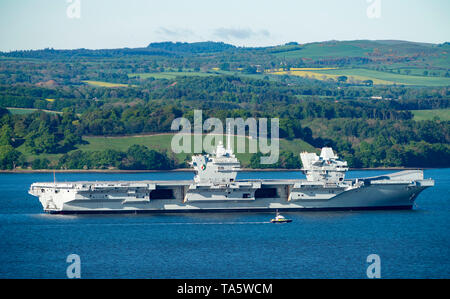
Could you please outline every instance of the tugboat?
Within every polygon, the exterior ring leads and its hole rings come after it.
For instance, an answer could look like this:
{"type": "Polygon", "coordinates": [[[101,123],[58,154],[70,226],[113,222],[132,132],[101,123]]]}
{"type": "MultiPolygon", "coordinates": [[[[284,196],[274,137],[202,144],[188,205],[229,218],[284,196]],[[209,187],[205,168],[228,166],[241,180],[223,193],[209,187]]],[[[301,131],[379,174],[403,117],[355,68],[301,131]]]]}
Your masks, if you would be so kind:
{"type": "Polygon", "coordinates": [[[285,218],[285,217],[278,213],[278,211],[277,209],[276,216],[276,217],[269,222],[274,223],[289,223],[293,221],[290,219],[285,218]]]}

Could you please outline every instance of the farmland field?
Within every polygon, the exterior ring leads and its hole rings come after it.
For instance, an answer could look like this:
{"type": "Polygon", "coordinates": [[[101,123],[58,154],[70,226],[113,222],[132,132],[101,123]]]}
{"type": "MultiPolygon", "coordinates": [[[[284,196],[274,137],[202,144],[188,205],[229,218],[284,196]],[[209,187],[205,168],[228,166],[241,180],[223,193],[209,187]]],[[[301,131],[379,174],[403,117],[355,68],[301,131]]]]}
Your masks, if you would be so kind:
{"type": "MultiPolygon", "coordinates": [[[[173,134],[158,134],[158,135],[114,137],[83,137],[83,139],[89,143],[81,145],[77,148],[86,151],[102,150],[106,148],[115,150],[126,151],[130,146],[135,144],[147,146],[149,148],[161,151],[167,150],[167,153],[171,154],[171,143],[173,134]]],[[[303,151],[315,151],[314,147],[300,139],[289,140],[281,139],[280,142],[280,150],[292,152],[296,155],[303,151]]],[[[252,154],[248,153],[248,139],[246,142],[246,153],[239,154],[238,152],[236,155],[240,160],[243,166],[248,165],[252,154]]],[[[190,154],[180,153],[182,154],[176,154],[176,158],[181,162],[190,156],[190,154]]],[[[236,143],[236,138],[235,141],[234,152],[237,153],[236,143]]],[[[237,138],[243,138],[245,137],[234,137],[237,138]]],[[[192,146],[195,143],[191,142],[192,146]]]]}
{"type": "Polygon", "coordinates": [[[436,109],[434,110],[417,110],[411,111],[414,115],[414,120],[418,121],[423,120],[432,120],[436,118],[437,118],[443,121],[450,121],[450,109],[436,109]]]}
{"type": "MultiPolygon", "coordinates": [[[[35,112],[35,111],[39,111],[40,109],[32,108],[7,108],[11,113],[12,114],[20,115],[23,114],[29,114],[35,112]]],[[[62,113],[62,112],[46,110],[41,110],[47,113],[53,113],[55,114],[62,113]]]]}
{"type": "Polygon", "coordinates": [[[387,81],[398,84],[414,85],[433,86],[450,86],[450,78],[438,77],[419,76],[405,75],[379,71],[359,68],[351,69],[341,69],[317,71],[316,72],[323,74],[337,75],[340,76],[344,75],[349,77],[352,76],[356,78],[361,77],[371,78],[375,84],[375,80],[380,80],[387,81]]]}
{"type": "MultiPolygon", "coordinates": [[[[273,47],[269,49],[272,54],[280,58],[291,59],[296,59],[301,58],[307,61],[322,58],[344,58],[357,57],[361,58],[382,57],[410,57],[417,62],[413,64],[406,63],[405,67],[412,68],[426,68],[427,70],[431,67],[447,71],[450,65],[449,54],[449,44],[443,44],[439,45],[423,43],[414,43],[402,41],[396,41],[380,40],[376,41],[364,40],[357,40],[353,41],[345,41],[337,42],[335,41],[312,43],[301,45],[288,45],[273,47]],[[421,59],[414,58],[420,52],[421,59]]],[[[397,63],[388,63],[392,66],[397,63]]]]}
{"type": "Polygon", "coordinates": [[[156,79],[175,79],[176,77],[183,76],[211,76],[218,75],[214,73],[198,72],[161,72],[159,73],[136,73],[128,74],[128,78],[138,77],[141,79],[153,78],[156,79]]]}
{"type": "MultiPolygon", "coordinates": [[[[338,74],[334,74],[326,73],[326,71],[340,71],[336,69],[324,69],[325,71],[318,69],[306,68],[304,69],[294,69],[290,71],[279,71],[273,72],[270,74],[279,75],[285,75],[298,76],[307,78],[311,78],[319,80],[326,80],[331,79],[335,80],[344,75],[338,74]]],[[[356,75],[349,76],[345,74],[350,82],[355,81],[359,81],[372,80],[374,84],[386,85],[390,85],[395,84],[395,82],[383,80],[378,79],[371,77],[356,75]]]]}
{"type": "Polygon", "coordinates": [[[289,51],[276,53],[274,55],[278,57],[289,58],[311,58],[311,59],[323,57],[355,57],[366,56],[368,50],[349,44],[338,45],[330,43],[312,43],[314,44],[309,44],[302,48],[298,50],[289,51]]]}
{"type": "Polygon", "coordinates": [[[314,78],[320,80],[326,80],[331,79],[335,80],[340,76],[347,76],[349,81],[359,81],[372,80],[374,84],[381,85],[403,84],[406,85],[433,86],[450,86],[450,78],[406,75],[359,68],[349,68],[345,69],[331,68],[294,68],[289,71],[282,71],[278,70],[270,72],[270,74],[279,75],[288,75],[314,78]]]}
{"type": "Polygon", "coordinates": [[[118,87],[128,87],[128,85],[127,84],[113,83],[106,82],[100,81],[87,80],[82,82],[92,86],[103,87],[113,88],[118,87]]]}
{"type": "Polygon", "coordinates": [[[166,79],[171,80],[183,76],[191,77],[196,76],[204,77],[211,76],[225,75],[236,76],[240,76],[255,79],[263,79],[265,75],[261,74],[246,74],[241,72],[231,71],[225,71],[215,68],[210,71],[204,72],[193,72],[195,71],[187,72],[185,71],[181,72],[171,71],[155,73],[134,73],[128,74],[129,78],[137,77],[141,79],[153,78],[156,79],[166,79]]]}

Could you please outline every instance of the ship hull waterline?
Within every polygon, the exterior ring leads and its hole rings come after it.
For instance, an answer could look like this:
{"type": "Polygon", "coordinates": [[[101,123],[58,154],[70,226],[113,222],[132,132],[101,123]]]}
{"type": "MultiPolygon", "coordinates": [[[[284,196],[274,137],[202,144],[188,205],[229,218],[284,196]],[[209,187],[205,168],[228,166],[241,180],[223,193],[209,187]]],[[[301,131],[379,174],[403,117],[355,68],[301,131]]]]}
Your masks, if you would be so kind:
{"type": "Polygon", "coordinates": [[[337,211],[378,210],[409,210],[413,208],[415,199],[427,186],[417,186],[413,187],[403,184],[389,184],[363,187],[343,192],[328,199],[312,199],[289,201],[287,194],[274,198],[260,198],[245,200],[233,200],[233,199],[196,202],[185,202],[175,199],[160,199],[124,204],[124,198],[117,198],[113,200],[68,200],[58,208],[46,209],[45,199],[41,200],[45,212],[52,214],[129,214],[152,213],[227,213],[238,212],[242,213],[249,212],[255,213],[260,212],[273,212],[277,210],[281,212],[337,211]]]}

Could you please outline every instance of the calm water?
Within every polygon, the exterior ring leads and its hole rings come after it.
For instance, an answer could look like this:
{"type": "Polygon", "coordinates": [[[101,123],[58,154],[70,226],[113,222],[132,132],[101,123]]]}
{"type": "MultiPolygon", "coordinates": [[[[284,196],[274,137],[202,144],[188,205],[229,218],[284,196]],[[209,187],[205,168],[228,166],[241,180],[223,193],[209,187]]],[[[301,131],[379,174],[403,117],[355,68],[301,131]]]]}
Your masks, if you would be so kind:
{"type": "MultiPolygon", "coordinates": [[[[26,193],[30,184],[37,181],[53,181],[53,174],[0,174],[0,278],[66,278],[66,257],[73,252],[81,257],[81,278],[362,278],[366,278],[367,255],[378,254],[381,258],[381,274],[383,278],[450,278],[450,169],[426,170],[425,175],[436,179],[436,186],[423,192],[417,200],[418,207],[412,211],[318,212],[284,213],[295,222],[284,225],[276,225],[265,223],[274,216],[266,213],[252,214],[119,215],[61,216],[43,214],[38,200],[26,193]]],[[[57,180],[102,180],[185,179],[193,178],[191,173],[142,174],[57,174],[57,180]]],[[[239,178],[297,178],[303,175],[289,172],[275,173],[241,173],[239,178]]],[[[361,177],[387,173],[379,171],[353,171],[347,177],[361,177]]]]}

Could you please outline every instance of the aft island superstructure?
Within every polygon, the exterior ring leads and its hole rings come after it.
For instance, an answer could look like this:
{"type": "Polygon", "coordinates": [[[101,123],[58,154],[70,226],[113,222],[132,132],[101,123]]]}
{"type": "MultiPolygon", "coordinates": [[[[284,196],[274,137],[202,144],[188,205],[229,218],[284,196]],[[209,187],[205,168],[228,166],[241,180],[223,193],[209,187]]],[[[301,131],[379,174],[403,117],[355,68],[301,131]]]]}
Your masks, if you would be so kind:
{"type": "Polygon", "coordinates": [[[375,177],[346,180],[347,162],[343,161],[329,148],[323,148],[320,155],[313,153],[301,153],[301,158],[306,179],[292,180],[269,180],[265,179],[247,180],[236,180],[237,174],[240,169],[240,164],[231,149],[219,144],[213,155],[201,155],[193,156],[191,164],[196,173],[194,180],[174,181],[140,181],[136,182],[124,181],[98,182],[35,183],[31,185],[29,193],[39,198],[45,212],[66,214],[81,213],[118,213],[161,212],[165,213],[178,212],[241,212],[335,210],[381,209],[411,209],[417,196],[425,189],[434,185],[433,179],[424,179],[423,170],[409,170],[375,177]]]}

